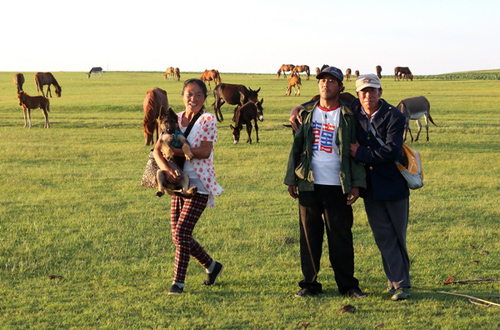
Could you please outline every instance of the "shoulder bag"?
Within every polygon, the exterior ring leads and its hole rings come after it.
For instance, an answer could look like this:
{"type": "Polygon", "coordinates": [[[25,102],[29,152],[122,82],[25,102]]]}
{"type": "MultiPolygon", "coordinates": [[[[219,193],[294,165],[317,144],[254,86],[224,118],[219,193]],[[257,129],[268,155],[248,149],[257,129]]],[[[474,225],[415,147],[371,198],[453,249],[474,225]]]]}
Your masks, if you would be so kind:
{"type": "MultiPolygon", "coordinates": [[[[395,163],[400,172],[407,182],[408,188],[413,190],[423,187],[423,172],[421,158],[419,152],[413,149],[407,145],[403,143],[402,152],[405,165],[402,164],[397,161],[395,163]]],[[[369,126],[371,132],[382,146],[386,145],[377,135],[375,130],[371,122],[369,126]]]]}

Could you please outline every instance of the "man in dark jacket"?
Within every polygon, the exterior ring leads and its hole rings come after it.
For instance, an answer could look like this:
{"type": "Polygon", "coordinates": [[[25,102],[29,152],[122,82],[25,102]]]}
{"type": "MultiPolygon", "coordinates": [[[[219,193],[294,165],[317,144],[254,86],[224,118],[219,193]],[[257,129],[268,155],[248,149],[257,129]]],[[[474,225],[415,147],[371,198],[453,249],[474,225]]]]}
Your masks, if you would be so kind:
{"type": "Polygon", "coordinates": [[[351,206],[359,196],[359,188],[366,188],[366,174],[362,165],[358,164],[349,156],[351,143],[356,143],[356,119],[352,111],[339,100],[339,95],[343,88],[343,74],[337,67],[327,67],[317,75],[320,97],[319,101],[307,104],[298,111],[302,124],[296,133],[289,159],[285,180],[290,196],[299,199],[300,243],[301,266],[304,279],[298,284],[302,289],[295,294],[299,297],[311,296],[322,292],[322,285],[317,281],[320,265],[325,227],[327,235],[330,261],[335,274],[336,283],[341,294],[363,298],[367,296],[359,289],[359,282],[354,276],[354,257],[352,231],[353,215],[351,206]]]}
{"type": "Polygon", "coordinates": [[[395,161],[404,163],[402,155],[403,135],[405,123],[405,116],[395,107],[381,99],[382,91],[380,80],[374,73],[358,77],[356,84],[357,99],[350,105],[357,118],[357,138],[358,142],[351,144],[350,154],[357,161],[365,165],[367,177],[367,190],[364,199],[366,213],[377,245],[382,255],[383,266],[388,280],[388,291],[391,295],[391,300],[401,300],[409,298],[411,285],[409,271],[410,266],[406,243],[406,236],[409,213],[409,190],[406,182],[396,166],[395,161]]]}

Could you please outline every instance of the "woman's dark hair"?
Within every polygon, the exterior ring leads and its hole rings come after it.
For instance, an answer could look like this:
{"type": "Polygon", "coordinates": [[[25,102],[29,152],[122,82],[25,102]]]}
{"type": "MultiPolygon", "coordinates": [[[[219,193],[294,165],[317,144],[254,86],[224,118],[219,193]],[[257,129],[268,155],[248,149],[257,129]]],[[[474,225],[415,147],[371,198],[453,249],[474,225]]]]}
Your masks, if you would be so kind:
{"type": "Polygon", "coordinates": [[[206,99],[208,95],[207,94],[207,88],[205,84],[202,80],[196,78],[192,78],[185,81],[183,87],[181,95],[183,95],[185,90],[186,86],[193,83],[198,85],[202,91],[206,99]]]}

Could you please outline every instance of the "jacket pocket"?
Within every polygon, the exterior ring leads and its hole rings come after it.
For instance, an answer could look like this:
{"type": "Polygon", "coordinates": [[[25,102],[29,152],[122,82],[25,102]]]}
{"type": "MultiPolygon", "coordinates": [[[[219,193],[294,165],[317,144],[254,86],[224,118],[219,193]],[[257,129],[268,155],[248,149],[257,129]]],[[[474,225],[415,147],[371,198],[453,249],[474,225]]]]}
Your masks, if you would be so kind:
{"type": "Polygon", "coordinates": [[[304,151],[301,155],[299,163],[295,170],[295,175],[296,175],[298,179],[304,180],[312,182],[314,180],[313,177],[312,172],[310,169],[310,163],[308,159],[307,151],[304,151]]]}

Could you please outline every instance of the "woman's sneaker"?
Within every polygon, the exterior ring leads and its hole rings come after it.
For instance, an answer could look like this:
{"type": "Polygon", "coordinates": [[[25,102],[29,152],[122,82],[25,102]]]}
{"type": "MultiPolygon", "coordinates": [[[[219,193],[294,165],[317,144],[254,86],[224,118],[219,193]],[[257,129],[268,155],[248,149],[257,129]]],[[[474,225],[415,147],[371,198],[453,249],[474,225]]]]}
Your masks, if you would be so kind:
{"type": "Polygon", "coordinates": [[[169,295],[174,294],[179,294],[183,293],[183,288],[182,288],[175,284],[173,284],[169,290],[168,293],[169,295]]]}
{"type": "Polygon", "coordinates": [[[207,277],[205,281],[204,280],[203,285],[213,285],[216,283],[217,279],[221,273],[224,267],[223,265],[218,262],[215,263],[214,269],[211,273],[207,273],[207,277]]]}

